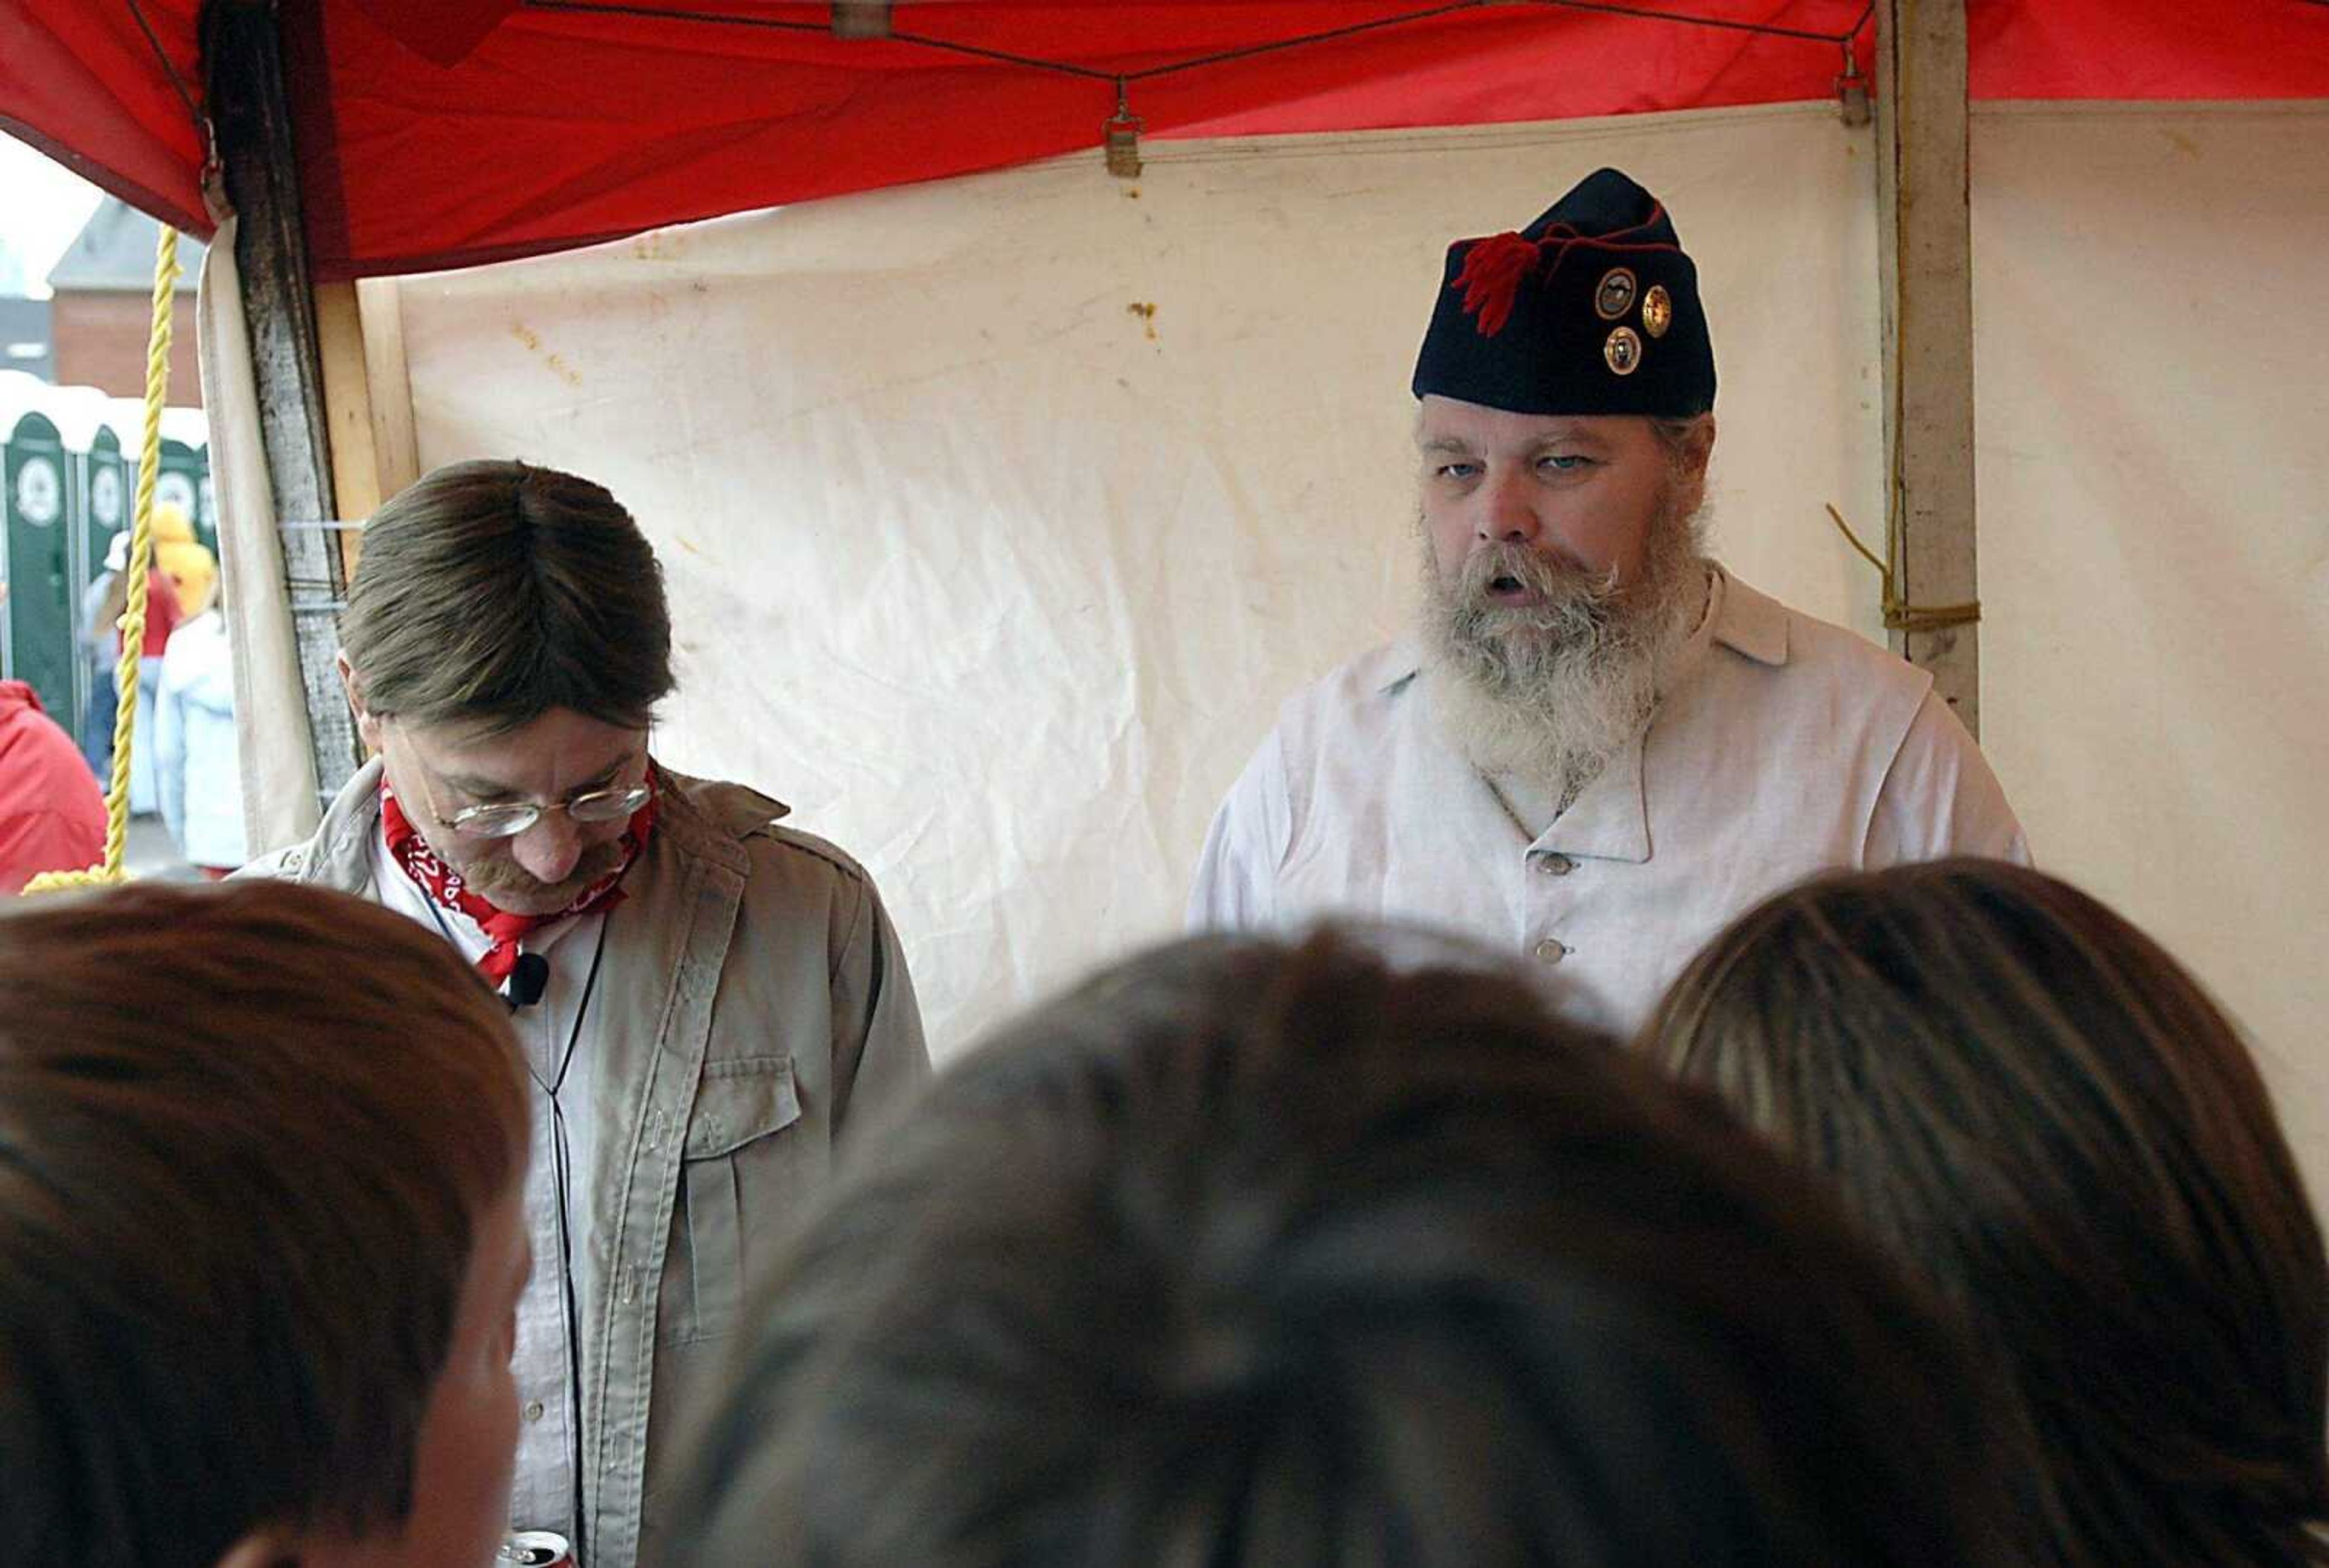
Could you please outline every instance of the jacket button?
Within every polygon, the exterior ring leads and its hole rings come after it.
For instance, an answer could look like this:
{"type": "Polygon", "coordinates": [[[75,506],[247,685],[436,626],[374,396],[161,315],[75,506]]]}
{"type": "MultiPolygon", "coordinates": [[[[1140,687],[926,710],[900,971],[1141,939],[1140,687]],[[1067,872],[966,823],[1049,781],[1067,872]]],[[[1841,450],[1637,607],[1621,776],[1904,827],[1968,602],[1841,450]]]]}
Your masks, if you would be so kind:
{"type": "Polygon", "coordinates": [[[541,1422],[545,1413],[545,1407],[540,1401],[527,1403],[523,1411],[523,1419],[529,1423],[541,1422]]]}
{"type": "Polygon", "coordinates": [[[1536,859],[1536,869],[1542,873],[1553,875],[1566,875],[1574,869],[1575,862],[1568,856],[1556,853],[1548,853],[1536,859]]]}
{"type": "Polygon", "coordinates": [[[1537,942],[1532,949],[1533,955],[1539,959],[1548,964],[1559,964],[1571,950],[1557,940],[1547,938],[1537,942]]]}

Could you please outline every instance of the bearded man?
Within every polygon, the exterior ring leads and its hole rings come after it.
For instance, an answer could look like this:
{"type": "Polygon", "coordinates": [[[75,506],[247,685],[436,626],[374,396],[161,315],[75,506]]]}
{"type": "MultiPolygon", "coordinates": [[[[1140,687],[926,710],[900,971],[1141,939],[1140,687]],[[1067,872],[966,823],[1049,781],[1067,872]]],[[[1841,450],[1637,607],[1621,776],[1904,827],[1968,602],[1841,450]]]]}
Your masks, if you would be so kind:
{"type": "Polygon", "coordinates": [[[247,870],[363,895],[436,931],[507,997],[528,1069],[534,1160],[523,1196],[534,1269],[515,1312],[514,1370],[523,1403],[511,1524],[566,1536],[587,1568],[631,1568],[673,1525],[657,1507],[680,1434],[724,1386],[724,1355],[743,1321],[747,1281],[823,1185],[835,1155],[929,1072],[919,1014],[897,936],[867,874],[833,845],[780,824],[787,808],[743,786],[689,779],[657,763],[649,747],[653,707],[673,689],[670,623],[659,566],[636,521],[604,488],[583,478],[514,462],[472,462],[438,468],[372,516],[349,595],[340,670],[361,735],[376,757],[338,794],[314,837],[247,870]]]}
{"type": "Polygon", "coordinates": [[[1446,923],[1557,966],[1564,1007],[1581,1021],[1630,1032],[1702,942],[1762,897],[1819,872],[1966,854],[2028,860],[2021,827],[1972,740],[1918,667],[1753,590],[1704,555],[1701,524],[1717,383],[1695,270],[1662,203],[1624,174],[1606,168],[1588,177],[1523,231],[1455,241],[1416,369],[1425,602],[1417,638],[1361,656],[1290,702],[1212,821],[1190,903],[1193,927],[1292,925],[1334,912],[1446,923]]]}

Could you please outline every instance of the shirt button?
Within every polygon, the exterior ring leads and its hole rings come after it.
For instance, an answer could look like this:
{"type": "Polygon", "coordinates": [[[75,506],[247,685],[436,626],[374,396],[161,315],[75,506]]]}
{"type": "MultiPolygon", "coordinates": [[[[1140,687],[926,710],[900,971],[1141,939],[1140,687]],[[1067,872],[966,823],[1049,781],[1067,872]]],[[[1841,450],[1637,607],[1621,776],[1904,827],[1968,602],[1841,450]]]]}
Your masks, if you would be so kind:
{"type": "Polygon", "coordinates": [[[527,1403],[523,1411],[523,1418],[528,1422],[539,1422],[545,1413],[545,1407],[540,1401],[527,1403]]]}
{"type": "Polygon", "coordinates": [[[1532,950],[1534,956],[1547,964],[1558,964],[1571,951],[1557,940],[1547,938],[1537,942],[1532,950]]]}
{"type": "Polygon", "coordinates": [[[1549,853],[1539,857],[1536,862],[1536,870],[1545,874],[1554,875],[1566,875],[1574,869],[1575,862],[1566,855],[1555,853],[1549,853]]]}

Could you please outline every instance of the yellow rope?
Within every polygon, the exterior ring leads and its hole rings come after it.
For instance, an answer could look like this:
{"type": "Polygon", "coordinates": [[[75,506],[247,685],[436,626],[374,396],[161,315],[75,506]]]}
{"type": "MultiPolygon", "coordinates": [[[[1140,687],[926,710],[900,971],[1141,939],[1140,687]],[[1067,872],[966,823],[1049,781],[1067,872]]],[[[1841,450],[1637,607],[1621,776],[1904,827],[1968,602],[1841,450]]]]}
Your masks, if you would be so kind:
{"type": "Polygon", "coordinates": [[[1978,600],[1951,605],[1927,607],[1911,606],[1897,591],[1897,578],[1891,566],[1873,553],[1851,529],[1835,505],[1829,503],[1825,509],[1851,546],[1880,572],[1883,623],[1888,629],[1926,633],[1979,621],[1982,613],[1978,600]]]}
{"type": "Polygon", "coordinates": [[[108,830],[102,864],[86,870],[42,874],[25,883],[25,893],[126,881],[125,864],[129,807],[131,758],[148,601],[148,581],[153,557],[154,496],[159,465],[161,418],[166,397],[174,293],[180,275],[174,229],[164,222],[158,239],[144,411],[143,440],[127,563],[126,609],[118,623],[122,645],[115,675],[118,698],[108,799],[108,830]]]}

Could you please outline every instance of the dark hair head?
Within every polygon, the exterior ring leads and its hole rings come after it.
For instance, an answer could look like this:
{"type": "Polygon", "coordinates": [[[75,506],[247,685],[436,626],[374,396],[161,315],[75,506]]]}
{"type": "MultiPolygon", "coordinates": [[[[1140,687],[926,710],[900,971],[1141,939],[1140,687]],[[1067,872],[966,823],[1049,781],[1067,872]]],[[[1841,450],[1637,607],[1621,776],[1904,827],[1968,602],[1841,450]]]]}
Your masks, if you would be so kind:
{"type": "Polygon", "coordinates": [[[2055,879],[2003,863],[1961,860],[1825,879],[1777,897],[1732,925],[1683,975],[1644,1035],[1651,1055],[1685,1079],[1715,1089],[1754,1126],[1837,1181],[1848,1205],[1881,1242],[1935,1284],[1993,1355],[2044,1461],[2025,1476],[2025,1522],[2054,1561],[2120,1564],[2315,1561],[2304,1522],[2329,1507],[2324,1446],[2329,1291],[2321,1236],[2263,1084],[2234,1026],[2165,950],[2098,902],[2055,879]]]}
{"type": "Polygon", "coordinates": [[[1520,981],[1449,966],[1399,969],[1331,933],[1301,944],[1212,937],[1155,950],[1026,1017],[952,1071],[843,1183],[769,1282],[735,1394],[708,1434],[678,1509],[704,1521],[685,1563],[1358,1564],[1949,1563],[1975,1561],[1984,1494],[1978,1415],[1953,1343],[1816,1193],[1720,1112],[1595,1038],[1556,1024],[1520,981]]]}
{"type": "Polygon", "coordinates": [[[197,889],[146,885],[25,901],[0,915],[0,1563],[208,1568],[255,1528],[320,1525],[363,1535],[406,1517],[422,1414],[449,1348],[477,1218],[523,1176],[527,1126],[514,1045],[502,1006],[435,936],[397,915],[339,893],[258,881],[197,889]]]}
{"type": "Polygon", "coordinates": [[[370,712],[421,724],[457,723],[498,732],[514,730],[561,706],[621,728],[644,728],[655,704],[673,689],[670,624],[659,565],[636,523],[603,487],[570,475],[509,461],[471,461],[434,469],[382,506],[366,526],[343,628],[344,647],[370,712]]]}

